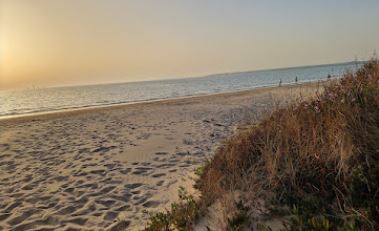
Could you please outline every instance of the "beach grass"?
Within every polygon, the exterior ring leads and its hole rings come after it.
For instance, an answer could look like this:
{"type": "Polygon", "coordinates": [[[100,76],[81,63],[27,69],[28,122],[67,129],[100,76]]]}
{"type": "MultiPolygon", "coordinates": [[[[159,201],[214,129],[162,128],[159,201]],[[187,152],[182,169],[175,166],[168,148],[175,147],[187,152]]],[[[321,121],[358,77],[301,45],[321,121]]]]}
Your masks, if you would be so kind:
{"type": "Polygon", "coordinates": [[[149,224],[145,230],[191,230],[200,216],[206,211],[205,207],[217,203],[227,212],[219,216],[224,222],[220,229],[229,230],[249,230],[254,227],[260,230],[311,230],[315,231],[354,230],[379,230],[379,59],[372,59],[355,73],[346,73],[341,80],[331,81],[325,85],[324,90],[311,99],[304,100],[277,110],[257,125],[239,132],[229,139],[227,143],[218,149],[213,158],[205,167],[198,170],[200,178],[196,184],[201,193],[200,199],[196,200],[188,195],[178,204],[174,204],[170,210],[151,217],[149,224]],[[281,220],[279,227],[270,226],[270,219],[281,220]]]}
{"type": "Polygon", "coordinates": [[[166,210],[165,212],[161,212],[155,213],[150,214],[150,222],[144,231],[168,230],[172,230],[172,228],[183,231],[187,230],[191,230],[192,222],[196,219],[199,214],[200,209],[199,204],[192,195],[188,194],[188,193],[184,188],[180,188],[178,194],[179,192],[179,202],[171,204],[170,210],[166,210]]]}
{"type": "Polygon", "coordinates": [[[279,210],[284,211],[285,225],[284,230],[379,230],[379,83],[379,62],[374,58],[355,73],[347,73],[341,80],[330,83],[323,91],[313,99],[304,101],[276,111],[268,118],[255,127],[231,138],[229,142],[219,150],[204,171],[201,181],[201,191],[212,198],[222,198],[234,191],[239,193],[237,203],[242,203],[253,211],[263,203],[268,212],[274,214],[279,210]],[[262,202],[259,206],[256,201],[262,202]]]}

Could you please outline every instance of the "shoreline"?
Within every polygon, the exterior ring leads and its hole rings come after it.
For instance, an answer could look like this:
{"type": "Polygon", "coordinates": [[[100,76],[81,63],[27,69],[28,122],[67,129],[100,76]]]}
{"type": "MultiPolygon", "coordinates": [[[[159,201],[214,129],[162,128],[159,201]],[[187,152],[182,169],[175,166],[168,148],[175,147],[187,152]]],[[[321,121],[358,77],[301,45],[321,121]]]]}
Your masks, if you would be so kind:
{"type": "Polygon", "coordinates": [[[204,94],[193,95],[170,98],[155,99],[149,100],[144,100],[131,102],[100,105],[87,106],[72,108],[58,109],[49,111],[33,112],[29,113],[12,115],[0,116],[0,123],[5,122],[23,121],[27,121],[37,119],[43,119],[56,118],[64,116],[70,116],[77,115],[83,113],[87,113],[101,111],[123,109],[121,108],[143,105],[174,103],[177,101],[182,101],[194,99],[200,99],[206,97],[215,97],[232,96],[252,93],[256,92],[257,93],[264,91],[274,90],[277,88],[292,88],[312,86],[316,84],[321,84],[329,81],[327,80],[314,80],[316,81],[311,81],[296,83],[292,83],[284,84],[281,86],[274,85],[262,86],[254,88],[234,91],[228,92],[224,92],[204,94]]]}

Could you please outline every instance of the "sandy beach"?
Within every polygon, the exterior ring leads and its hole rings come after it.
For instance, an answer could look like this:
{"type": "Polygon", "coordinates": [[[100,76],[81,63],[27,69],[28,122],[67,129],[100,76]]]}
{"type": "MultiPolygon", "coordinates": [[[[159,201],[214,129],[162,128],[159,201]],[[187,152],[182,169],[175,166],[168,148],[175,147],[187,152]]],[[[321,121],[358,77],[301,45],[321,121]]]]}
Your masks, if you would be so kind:
{"type": "Polygon", "coordinates": [[[272,109],[275,102],[285,103],[301,96],[306,97],[319,89],[317,83],[288,86],[264,88],[246,91],[127,105],[87,109],[0,120],[0,230],[106,230],[121,224],[129,230],[138,230],[144,227],[148,216],[144,211],[151,212],[164,209],[177,199],[177,190],[181,185],[191,191],[195,176],[193,171],[211,157],[215,150],[225,139],[231,135],[238,124],[247,120],[255,120],[272,109]]]}

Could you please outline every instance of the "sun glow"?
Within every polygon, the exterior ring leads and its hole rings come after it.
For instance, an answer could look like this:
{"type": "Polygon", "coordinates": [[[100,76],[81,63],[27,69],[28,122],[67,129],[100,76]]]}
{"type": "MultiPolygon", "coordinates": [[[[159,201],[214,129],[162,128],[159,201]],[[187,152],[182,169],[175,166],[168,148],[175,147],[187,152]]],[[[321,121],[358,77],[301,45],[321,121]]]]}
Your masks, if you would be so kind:
{"type": "Polygon", "coordinates": [[[241,1],[232,4],[228,1],[218,1],[214,3],[202,3],[194,1],[152,1],[147,4],[140,1],[121,1],[117,0],[103,1],[83,0],[79,1],[21,0],[0,0],[1,79],[8,83],[20,83],[73,84],[110,82],[121,82],[195,76],[217,73],[349,61],[356,56],[360,59],[369,58],[375,48],[379,49],[377,41],[379,30],[371,30],[378,27],[377,3],[360,3],[355,7],[339,8],[338,12],[323,8],[319,2],[309,3],[299,2],[290,8],[285,3],[257,3],[253,1],[241,1]]]}

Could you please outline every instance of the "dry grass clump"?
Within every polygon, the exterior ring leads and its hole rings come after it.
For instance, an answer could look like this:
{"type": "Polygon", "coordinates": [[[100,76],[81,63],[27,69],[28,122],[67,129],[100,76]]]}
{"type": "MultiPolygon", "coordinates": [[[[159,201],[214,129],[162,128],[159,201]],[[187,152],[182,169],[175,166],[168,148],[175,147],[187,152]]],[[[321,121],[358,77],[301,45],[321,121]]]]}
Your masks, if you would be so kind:
{"type": "Polygon", "coordinates": [[[323,92],[311,100],[305,101],[274,112],[270,117],[251,129],[235,136],[217,152],[213,159],[205,169],[199,185],[203,195],[216,200],[231,192],[238,191],[243,204],[252,208],[256,205],[257,198],[263,200],[266,208],[289,207],[286,225],[286,230],[379,230],[379,61],[375,59],[365,64],[357,73],[347,73],[343,79],[330,83],[323,92]]]}

